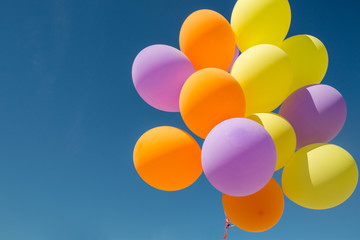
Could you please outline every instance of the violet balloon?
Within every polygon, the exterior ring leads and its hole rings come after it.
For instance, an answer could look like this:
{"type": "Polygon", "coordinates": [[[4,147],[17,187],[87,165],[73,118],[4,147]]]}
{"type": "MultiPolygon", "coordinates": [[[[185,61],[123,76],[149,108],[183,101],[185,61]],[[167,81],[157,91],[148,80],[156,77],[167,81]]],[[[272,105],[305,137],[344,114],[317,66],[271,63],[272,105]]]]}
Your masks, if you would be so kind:
{"type": "Polygon", "coordinates": [[[238,57],[239,57],[240,52],[237,46],[235,44],[235,51],[233,59],[228,70],[228,72],[230,72],[233,66],[233,65],[238,57]]]}
{"type": "Polygon", "coordinates": [[[179,112],[179,98],[182,86],[190,75],[194,73],[195,69],[189,59],[179,50],[170,46],[158,44],[147,47],[142,50],[136,57],[133,63],[132,70],[132,74],[133,82],[138,93],[148,104],[160,110],[171,112],[179,112]]]}
{"type": "Polygon", "coordinates": [[[274,172],[276,163],[276,150],[275,145],[270,135],[263,126],[254,121],[244,118],[234,118],[223,121],[213,128],[205,139],[202,150],[202,164],[204,172],[208,180],[217,190],[228,195],[235,196],[246,196],[256,192],[266,185],[271,178],[274,172]]]}
{"type": "Polygon", "coordinates": [[[345,123],[347,110],[345,101],[341,94],[334,88],[330,86],[322,84],[316,84],[303,87],[292,93],[284,102],[279,110],[279,114],[288,120],[294,129],[297,137],[297,147],[298,149],[310,144],[317,143],[326,143],[333,139],[338,134],[345,123]]]}

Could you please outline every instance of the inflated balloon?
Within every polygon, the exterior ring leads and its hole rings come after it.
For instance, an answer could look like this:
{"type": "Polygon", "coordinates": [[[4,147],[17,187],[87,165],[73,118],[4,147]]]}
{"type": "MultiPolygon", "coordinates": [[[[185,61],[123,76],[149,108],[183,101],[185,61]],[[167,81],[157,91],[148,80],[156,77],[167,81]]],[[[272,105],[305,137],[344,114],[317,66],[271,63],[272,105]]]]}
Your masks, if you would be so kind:
{"type": "Polygon", "coordinates": [[[237,117],[243,117],[245,112],[245,99],[242,89],[236,80],[228,72],[215,68],[207,68],[198,71],[189,77],[189,78],[184,85],[180,95],[180,110],[182,118],[189,129],[201,138],[205,138],[212,128],[216,126],[219,123],[227,119],[237,117]]]}
{"type": "Polygon", "coordinates": [[[293,68],[294,74],[294,78],[293,82],[292,91],[296,90],[307,85],[316,84],[320,83],[324,77],[326,73],[328,65],[328,56],[326,48],[320,40],[312,36],[308,35],[299,35],[288,38],[280,46],[288,55],[291,61],[293,68]]]}
{"type": "Polygon", "coordinates": [[[199,10],[191,14],[184,22],[180,31],[179,42],[181,51],[191,60],[196,70],[213,67],[222,69],[226,71],[228,70],[233,58],[235,50],[235,38],[230,25],[226,19],[220,14],[212,10],[202,9],[204,10],[199,10]]]}
{"type": "Polygon", "coordinates": [[[254,121],[244,118],[233,118],[222,122],[212,129],[203,143],[201,159],[204,173],[209,181],[217,190],[228,195],[235,196],[246,196],[255,193],[265,186],[272,177],[276,163],[276,151],[274,143],[270,135],[263,126],[254,121]]]}
{"type": "Polygon", "coordinates": [[[290,26],[291,18],[291,12],[288,0],[238,0],[236,3],[231,16],[231,26],[233,29],[235,36],[237,45],[242,53],[243,52],[253,46],[261,44],[268,44],[279,45],[287,35],[290,26]]]}
{"type": "Polygon", "coordinates": [[[339,132],[345,123],[347,110],[345,102],[341,94],[334,88],[327,85],[319,84],[304,87],[299,89],[291,94],[284,102],[279,110],[279,114],[289,121],[295,131],[297,138],[297,149],[313,143],[325,143],[333,139],[339,132]]]}
{"type": "Polygon", "coordinates": [[[133,82],[138,93],[150,105],[161,110],[173,112],[180,111],[182,118],[189,129],[198,136],[205,139],[201,150],[194,138],[178,128],[165,126],[152,129],[142,135],[135,145],[133,156],[136,171],[145,182],[157,189],[168,191],[174,191],[186,188],[196,181],[203,171],[209,182],[219,191],[223,193],[222,199],[226,216],[225,239],[231,222],[245,231],[260,232],[270,229],[280,220],[284,209],[284,195],[279,185],[272,177],[274,172],[284,166],[282,174],[282,184],[284,192],[291,200],[303,207],[314,209],[325,209],[335,207],[349,198],[356,188],[358,177],[358,169],[355,161],[350,154],[338,146],[326,143],[334,138],[344,125],[347,111],[345,101],[339,92],[332,87],[320,84],[326,73],[328,65],[327,50],[320,40],[310,35],[297,35],[284,40],[290,27],[291,12],[288,0],[237,0],[231,15],[231,25],[220,13],[205,9],[197,11],[188,16],[181,27],[179,38],[180,51],[167,45],[153,45],[141,51],[135,59],[132,70],[133,82]],[[281,105],[279,114],[270,113],[281,105]]]}
{"type": "Polygon", "coordinates": [[[133,157],[136,170],[142,179],[147,183],[153,187],[161,190],[172,191],[183,189],[191,185],[202,174],[201,159],[201,150],[197,142],[187,133],[175,127],[163,126],[151,129],[142,135],[137,142],[134,149],[133,157]]]}
{"type": "Polygon", "coordinates": [[[237,46],[236,45],[234,56],[232,61],[228,70],[228,72],[231,72],[231,70],[233,66],[233,65],[238,57],[240,53],[240,52],[237,46]]]}
{"type": "Polygon", "coordinates": [[[338,146],[330,144],[323,144],[320,143],[307,146],[297,151],[292,159],[284,167],[282,178],[282,185],[285,195],[291,200],[301,206],[312,209],[326,209],[334,207],[342,203],[351,196],[356,187],[358,179],[358,169],[355,161],[347,151],[338,146]]]}
{"type": "Polygon", "coordinates": [[[288,121],[279,115],[272,113],[259,113],[252,115],[248,116],[248,118],[261,124],[268,132],[271,136],[274,141],[276,149],[277,154],[277,158],[275,170],[278,170],[284,166],[286,162],[290,159],[295,152],[296,146],[296,136],[294,130],[288,121]]]}
{"type": "Polygon", "coordinates": [[[243,197],[235,197],[223,194],[222,199],[223,205],[225,212],[233,224],[246,231],[253,232],[260,232],[265,231],[273,227],[280,219],[283,213],[284,207],[284,198],[283,193],[278,183],[272,178],[271,178],[264,188],[251,195],[243,197]]]}
{"type": "Polygon", "coordinates": [[[292,70],[290,61],[286,53],[278,47],[268,44],[261,44],[253,47],[244,52],[237,58],[231,71],[231,73],[239,82],[244,91],[246,102],[246,115],[262,112],[269,112],[277,108],[286,98],[289,94],[292,83],[292,70]]]}
{"type": "Polygon", "coordinates": [[[195,72],[195,70],[189,59],[180,51],[170,46],[158,44],[150,46],[142,50],[135,58],[132,68],[132,76],[135,87],[140,96],[150,105],[160,110],[172,112],[179,112],[179,97],[182,86],[188,77],[195,72]]]}

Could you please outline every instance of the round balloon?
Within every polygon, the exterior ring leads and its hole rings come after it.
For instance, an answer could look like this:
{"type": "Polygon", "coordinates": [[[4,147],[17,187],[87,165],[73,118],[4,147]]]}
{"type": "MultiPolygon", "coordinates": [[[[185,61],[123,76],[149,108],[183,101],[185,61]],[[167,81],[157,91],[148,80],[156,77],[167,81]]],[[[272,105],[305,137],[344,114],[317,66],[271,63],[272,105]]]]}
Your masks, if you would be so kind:
{"type": "Polygon", "coordinates": [[[281,48],[287,53],[289,57],[293,67],[294,77],[292,91],[294,91],[302,87],[313,84],[319,84],[325,76],[327,70],[328,64],[328,56],[326,48],[320,40],[312,36],[308,35],[297,35],[287,39],[281,44],[281,48]]]}
{"type": "Polygon", "coordinates": [[[193,132],[200,137],[205,138],[212,128],[221,122],[227,119],[237,117],[243,117],[245,112],[245,99],[242,89],[236,80],[228,72],[214,68],[207,68],[198,71],[189,77],[189,78],[184,85],[180,95],[180,109],[181,115],[185,123],[189,128],[193,132]]]}
{"type": "Polygon", "coordinates": [[[201,160],[204,172],[208,180],[217,190],[228,195],[235,196],[246,196],[254,193],[258,191],[268,183],[272,176],[275,168],[276,160],[276,151],[274,143],[270,135],[263,126],[254,121],[244,118],[233,118],[222,122],[212,129],[206,138],[203,144],[201,160]]]}
{"type": "Polygon", "coordinates": [[[277,108],[286,98],[289,94],[292,83],[292,70],[290,61],[286,53],[281,49],[273,45],[265,44],[252,47],[240,55],[235,62],[233,67],[231,73],[239,82],[244,91],[246,102],[246,115],[262,112],[269,112],[277,108]]]}
{"type": "Polygon", "coordinates": [[[284,167],[282,178],[282,185],[285,195],[291,200],[301,206],[312,209],[326,209],[334,207],[342,203],[351,196],[356,187],[358,179],[358,169],[355,161],[347,151],[338,146],[330,144],[319,143],[309,145],[297,151],[292,159],[284,167]]]}
{"type": "Polygon", "coordinates": [[[133,156],[134,164],[137,172],[144,181],[153,187],[161,190],[174,191],[186,188],[196,181],[202,172],[201,161],[201,150],[197,142],[187,133],[177,128],[168,126],[164,126],[151,129],[142,135],[137,142],[134,149],[133,156]]]}
{"type": "Polygon", "coordinates": [[[295,131],[297,139],[297,149],[313,143],[324,143],[330,141],[339,133],[345,122],[347,110],[345,102],[341,94],[334,88],[327,85],[320,84],[316,85],[312,85],[301,88],[291,94],[284,102],[279,110],[279,114],[289,121],[295,131]]]}
{"type": "Polygon", "coordinates": [[[179,50],[170,46],[158,44],[150,46],[142,50],[136,57],[133,63],[132,70],[132,74],[133,82],[138,93],[148,104],[160,110],[172,112],[179,112],[179,97],[182,86],[189,76],[195,72],[195,70],[189,59],[179,50]]]}
{"type": "Polygon", "coordinates": [[[253,194],[245,197],[235,197],[223,194],[222,199],[224,210],[231,221],[233,223],[238,227],[246,231],[253,232],[260,232],[265,231],[273,227],[280,219],[283,213],[284,207],[284,198],[283,193],[278,183],[272,178],[271,178],[264,188],[253,194]]]}
{"type": "Polygon", "coordinates": [[[261,44],[268,44],[279,45],[287,35],[290,26],[291,18],[291,12],[288,0],[238,0],[235,5],[231,17],[231,26],[234,32],[236,40],[236,43],[242,53],[243,52],[253,46],[261,44]]]}
{"type": "Polygon", "coordinates": [[[202,9],[204,10],[199,10],[191,14],[184,22],[180,31],[179,42],[181,51],[191,60],[196,70],[213,67],[222,69],[227,71],[232,61],[235,50],[235,38],[230,25],[226,19],[220,14],[212,10],[202,9]]]}
{"type": "Polygon", "coordinates": [[[277,158],[275,170],[278,170],[284,166],[286,162],[290,159],[295,152],[296,146],[296,136],[294,130],[288,121],[279,115],[272,113],[258,113],[253,115],[248,116],[248,118],[259,123],[266,129],[271,136],[275,144],[277,154],[277,158]]]}

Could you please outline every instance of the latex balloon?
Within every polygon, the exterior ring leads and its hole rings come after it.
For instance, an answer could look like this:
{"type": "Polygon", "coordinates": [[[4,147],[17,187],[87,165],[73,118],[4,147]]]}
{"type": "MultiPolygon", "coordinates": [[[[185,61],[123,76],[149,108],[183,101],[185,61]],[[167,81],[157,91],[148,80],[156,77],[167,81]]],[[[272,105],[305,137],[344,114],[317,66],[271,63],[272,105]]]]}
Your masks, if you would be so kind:
{"type": "Polygon", "coordinates": [[[285,100],[289,93],[292,83],[292,70],[290,61],[286,53],[281,49],[273,45],[265,44],[261,44],[253,47],[242,53],[236,60],[232,69],[231,73],[239,82],[244,91],[246,102],[246,115],[262,112],[269,112],[275,109],[285,100]]]}
{"type": "Polygon", "coordinates": [[[201,149],[195,140],[187,133],[175,127],[163,126],[151,129],[142,135],[137,142],[134,149],[133,157],[136,170],[142,179],[147,183],[153,187],[161,190],[172,191],[183,189],[191,185],[202,174],[201,159],[201,149]]]}
{"type": "Polygon", "coordinates": [[[290,26],[291,18],[291,12],[288,0],[238,0],[235,5],[231,17],[231,26],[234,32],[236,40],[236,43],[242,53],[243,52],[253,46],[261,44],[268,44],[279,45],[287,35],[290,26]]]}
{"type": "Polygon", "coordinates": [[[284,167],[282,178],[282,185],[285,195],[291,200],[301,206],[312,209],[326,209],[334,207],[342,203],[351,196],[356,187],[358,179],[358,169],[355,161],[347,151],[336,145],[319,143],[307,146],[297,151],[292,159],[284,167]]]}
{"type": "Polygon", "coordinates": [[[324,143],[333,139],[339,132],[345,123],[347,110],[345,102],[341,94],[334,88],[327,85],[319,84],[304,87],[299,89],[290,95],[284,102],[279,110],[279,114],[289,121],[295,131],[297,138],[297,149],[313,143],[324,143]]]}
{"type": "Polygon", "coordinates": [[[179,50],[169,46],[160,44],[150,46],[142,50],[135,58],[132,68],[132,74],[133,82],[138,93],[148,104],[160,110],[172,112],[179,112],[179,97],[182,86],[189,76],[195,72],[195,70],[189,59],[179,50]]]}
{"type": "Polygon", "coordinates": [[[212,10],[202,9],[204,10],[199,10],[191,14],[184,22],[180,31],[179,42],[181,51],[191,60],[196,70],[204,68],[210,68],[212,67],[221,69],[227,71],[232,61],[235,50],[235,38],[230,25],[226,19],[220,14],[212,10]]]}
{"type": "Polygon", "coordinates": [[[308,35],[297,35],[287,39],[281,44],[281,48],[287,53],[291,61],[293,67],[294,77],[292,91],[296,90],[307,85],[315,84],[319,84],[325,76],[327,70],[328,64],[328,56],[326,48],[320,40],[312,36],[308,35]]]}
{"type": "Polygon", "coordinates": [[[276,151],[274,143],[268,132],[258,123],[249,119],[243,118],[233,118],[222,122],[212,129],[204,141],[202,149],[202,164],[205,176],[214,187],[221,192],[233,196],[246,196],[255,193],[265,186],[271,178],[275,169],[276,159],[276,151]]]}
{"type": "Polygon", "coordinates": [[[278,183],[272,178],[271,178],[264,188],[251,195],[243,197],[235,197],[223,194],[222,199],[223,205],[225,212],[233,224],[246,231],[253,232],[260,232],[265,231],[273,227],[281,218],[284,208],[284,198],[283,193],[278,183]]]}
{"type": "Polygon", "coordinates": [[[274,141],[276,149],[277,154],[277,158],[275,170],[278,170],[284,166],[286,162],[290,159],[295,152],[296,146],[296,136],[294,130],[288,121],[279,115],[272,113],[258,113],[247,117],[250,119],[257,122],[263,126],[268,132],[271,136],[274,141]]]}
{"type": "Polygon", "coordinates": [[[240,53],[240,52],[237,46],[236,45],[234,56],[232,61],[228,70],[228,72],[231,72],[231,70],[233,66],[233,65],[238,57],[240,53]]]}
{"type": "Polygon", "coordinates": [[[222,70],[214,68],[206,68],[198,71],[189,77],[189,78],[184,85],[180,95],[180,109],[181,115],[185,123],[191,131],[200,137],[205,138],[212,128],[216,126],[219,123],[227,119],[237,117],[243,117],[245,112],[245,100],[243,92],[237,81],[228,73],[222,70]]]}

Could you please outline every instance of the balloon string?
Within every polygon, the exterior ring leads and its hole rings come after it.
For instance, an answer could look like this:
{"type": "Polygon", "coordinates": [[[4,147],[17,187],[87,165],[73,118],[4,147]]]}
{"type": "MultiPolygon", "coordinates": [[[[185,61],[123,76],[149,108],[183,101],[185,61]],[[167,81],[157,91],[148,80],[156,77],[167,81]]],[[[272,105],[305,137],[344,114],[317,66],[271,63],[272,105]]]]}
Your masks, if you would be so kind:
{"type": "Polygon", "coordinates": [[[230,220],[226,214],[225,215],[225,220],[226,222],[225,227],[225,231],[223,239],[224,240],[227,238],[227,232],[228,228],[232,227],[235,225],[233,224],[232,224],[230,220]]]}

